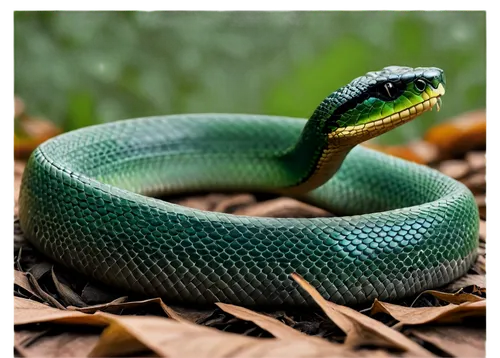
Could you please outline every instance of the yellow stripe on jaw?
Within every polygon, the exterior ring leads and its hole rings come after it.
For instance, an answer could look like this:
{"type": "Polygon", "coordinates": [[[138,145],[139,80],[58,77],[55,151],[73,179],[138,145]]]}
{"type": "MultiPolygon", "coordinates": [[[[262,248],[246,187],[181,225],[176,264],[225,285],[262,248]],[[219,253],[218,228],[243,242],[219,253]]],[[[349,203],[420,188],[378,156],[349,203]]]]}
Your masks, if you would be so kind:
{"type": "Polygon", "coordinates": [[[420,103],[404,110],[393,114],[384,118],[371,122],[353,126],[349,126],[337,129],[327,136],[332,140],[344,137],[353,137],[365,133],[373,133],[385,130],[390,127],[390,128],[394,127],[404,121],[407,121],[412,119],[424,112],[432,109],[432,107],[438,103],[438,98],[442,95],[438,93],[444,93],[444,87],[440,84],[437,90],[433,91],[433,96],[431,97],[427,95],[427,99],[420,103]]]}

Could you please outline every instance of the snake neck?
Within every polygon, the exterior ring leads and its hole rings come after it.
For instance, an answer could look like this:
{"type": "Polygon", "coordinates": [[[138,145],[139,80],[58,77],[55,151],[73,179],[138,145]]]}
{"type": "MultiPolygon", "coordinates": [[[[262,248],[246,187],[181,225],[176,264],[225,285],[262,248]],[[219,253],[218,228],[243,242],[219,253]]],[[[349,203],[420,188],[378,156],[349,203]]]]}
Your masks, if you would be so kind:
{"type": "Polygon", "coordinates": [[[288,194],[298,194],[307,192],[316,188],[322,185],[326,182],[337,172],[348,153],[356,144],[340,144],[336,137],[326,135],[322,130],[323,126],[324,116],[316,111],[313,115],[306,123],[297,142],[284,153],[280,159],[291,175],[294,180],[292,184],[283,189],[288,194]]]}

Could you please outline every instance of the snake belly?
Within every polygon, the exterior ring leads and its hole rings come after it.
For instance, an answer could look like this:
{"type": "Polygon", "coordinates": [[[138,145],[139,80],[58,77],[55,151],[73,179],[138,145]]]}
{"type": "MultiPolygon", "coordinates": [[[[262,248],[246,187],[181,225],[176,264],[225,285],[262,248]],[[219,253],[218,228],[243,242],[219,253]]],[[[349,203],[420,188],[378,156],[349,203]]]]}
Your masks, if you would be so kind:
{"type": "Polygon", "coordinates": [[[257,218],[196,210],[156,199],[154,195],[202,190],[261,191],[273,192],[289,173],[275,162],[275,156],[297,141],[306,121],[294,118],[267,116],[204,114],[141,118],[88,127],[61,135],[46,142],[36,149],[30,158],[23,177],[19,206],[20,223],[27,238],[39,250],[54,260],[105,284],[143,295],[163,298],[169,302],[200,304],[224,302],[248,306],[313,306],[313,301],[289,275],[295,271],[309,282],[327,299],[340,304],[353,305],[371,302],[375,298],[382,300],[395,300],[446,284],[464,274],[475,260],[478,243],[478,210],[471,192],[462,184],[429,168],[357,146],[347,156],[338,172],[327,183],[300,198],[344,216],[321,218],[257,218]]]}

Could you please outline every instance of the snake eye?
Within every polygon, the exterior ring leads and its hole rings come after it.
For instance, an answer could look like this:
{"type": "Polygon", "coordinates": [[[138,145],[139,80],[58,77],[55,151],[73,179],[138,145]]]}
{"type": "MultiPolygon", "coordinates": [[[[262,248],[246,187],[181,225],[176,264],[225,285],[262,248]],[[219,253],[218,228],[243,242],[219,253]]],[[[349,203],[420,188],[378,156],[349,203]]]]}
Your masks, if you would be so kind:
{"type": "Polygon", "coordinates": [[[426,82],[425,81],[421,79],[417,79],[414,83],[417,90],[421,92],[425,90],[426,86],[426,82]]]}
{"type": "Polygon", "coordinates": [[[393,97],[395,93],[394,92],[394,86],[393,84],[389,82],[384,85],[384,87],[389,97],[391,98],[393,97]]]}

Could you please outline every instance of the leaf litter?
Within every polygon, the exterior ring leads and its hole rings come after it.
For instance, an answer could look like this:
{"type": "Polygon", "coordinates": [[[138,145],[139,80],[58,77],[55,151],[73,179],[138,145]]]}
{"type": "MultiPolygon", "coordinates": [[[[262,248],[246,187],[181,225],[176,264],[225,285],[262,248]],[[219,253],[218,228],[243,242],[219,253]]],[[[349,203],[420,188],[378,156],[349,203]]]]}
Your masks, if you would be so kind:
{"type": "MultiPolygon", "coordinates": [[[[470,152],[452,153],[453,143],[447,143],[446,153],[440,149],[425,164],[439,168],[440,159],[455,160],[454,165],[461,170],[458,177],[475,192],[482,219],[480,227],[480,247],[478,260],[465,276],[440,289],[426,291],[415,297],[396,302],[384,302],[375,300],[370,308],[361,311],[327,301],[307,282],[297,275],[292,276],[314,299],[318,305],[318,310],[300,311],[289,310],[259,311],[220,302],[213,308],[201,308],[168,305],[159,298],[135,297],[88,280],[77,273],[55,264],[40,254],[24,239],[18,220],[14,216],[14,306],[15,333],[14,347],[17,355],[46,357],[67,356],[116,356],[131,355],[150,356],[265,357],[288,356],[346,357],[355,356],[385,357],[398,356],[463,356],[480,357],[485,355],[486,277],[485,253],[486,231],[485,187],[484,182],[485,163],[483,147],[475,148],[470,152]]],[[[208,194],[164,199],[203,210],[226,212],[241,215],[287,217],[316,217],[333,215],[320,208],[289,198],[243,193],[212,193],[208,194]]],[[[15,161],[15,214],[17,214],[17,198],[20,180],[25,162],[15,161]]],[[[433,142],[425,142],[427,146],[439,146],[433,142]]],[[[396,148],[390,154],[398,155],[396,148]]],[[[450,165],[441,167],[450,170],[450,165]]]]}

